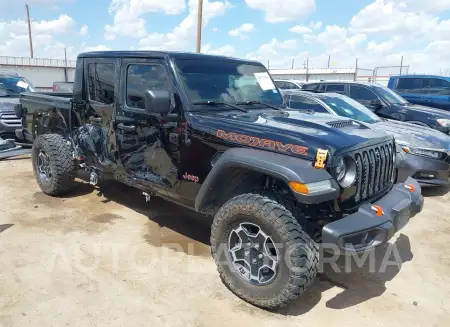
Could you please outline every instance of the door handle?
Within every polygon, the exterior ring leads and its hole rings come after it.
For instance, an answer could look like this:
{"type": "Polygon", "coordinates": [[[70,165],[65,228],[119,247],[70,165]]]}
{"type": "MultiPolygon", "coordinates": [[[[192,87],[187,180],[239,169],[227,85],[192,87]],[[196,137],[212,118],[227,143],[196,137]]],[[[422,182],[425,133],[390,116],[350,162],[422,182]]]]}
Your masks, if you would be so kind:
{"type": "Polygon", "coordinates": [[[136,129],[137,128],[133,125],[126,125],[122,123],[119,123],[117,127],[122,130],[126,132],[134,132],[136,129]]]}

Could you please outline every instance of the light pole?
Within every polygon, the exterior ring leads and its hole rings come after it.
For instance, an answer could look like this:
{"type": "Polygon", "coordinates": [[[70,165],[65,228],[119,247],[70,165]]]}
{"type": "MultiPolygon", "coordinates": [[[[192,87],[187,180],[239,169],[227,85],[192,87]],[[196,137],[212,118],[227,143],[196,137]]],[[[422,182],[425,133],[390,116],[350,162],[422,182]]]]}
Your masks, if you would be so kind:
{"type": "Polygon", "coordinates": [[[203,0],[198,0],[198,12],[197,31],[197,37],[196,48],[196,52],[199,53],[201,52],[201,43],[202,25],[202,16],[203,4],[203,0]]]}

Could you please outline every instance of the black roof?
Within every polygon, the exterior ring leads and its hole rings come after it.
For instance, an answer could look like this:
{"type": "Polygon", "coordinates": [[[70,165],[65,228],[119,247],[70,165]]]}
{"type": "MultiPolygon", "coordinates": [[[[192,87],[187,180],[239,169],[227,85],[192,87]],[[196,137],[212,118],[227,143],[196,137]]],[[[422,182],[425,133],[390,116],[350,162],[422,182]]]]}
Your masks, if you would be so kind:
{"type": "Polygon", "coordinates": [[[320,81],[316,82],[309,82],[304,85],[315,84],[353,84],[371,86],[380,86],[382,85],[375,82],[354,81],[353,81],[320,81]]]}
{"type": "Polygon", "coordinates": [[[325,98],[341,97],[339,98],[346,97],[346,96],[342,94],[330,92],[312,92],[305,90],[283,90],[281,93],[284,95],[303,95],[322,99],[325,98]]]}
{"type": "Polygon", "coordinates": [[[93,52],[80,53],[77,58],[148,58],[161,59],[166,58],[198,60],[224,61],[245,62],[256,64],[255,63],[261,64],[258,62],[245,59],[241,59],[223,56],[198,53],[183,52],[169,51],[97,51],[93,52]]]}

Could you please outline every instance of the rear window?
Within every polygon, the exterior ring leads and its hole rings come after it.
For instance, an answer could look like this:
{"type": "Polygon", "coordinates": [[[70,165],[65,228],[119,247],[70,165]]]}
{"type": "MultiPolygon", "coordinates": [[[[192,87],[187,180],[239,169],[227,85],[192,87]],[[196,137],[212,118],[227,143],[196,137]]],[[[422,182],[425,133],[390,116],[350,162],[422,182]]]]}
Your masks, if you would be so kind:
{"type": "Polygon", "coordinates": [[[302,90],[317,91],[319,90],[320,86],[320,84],[306,84],[302,86],[302,90]]]}

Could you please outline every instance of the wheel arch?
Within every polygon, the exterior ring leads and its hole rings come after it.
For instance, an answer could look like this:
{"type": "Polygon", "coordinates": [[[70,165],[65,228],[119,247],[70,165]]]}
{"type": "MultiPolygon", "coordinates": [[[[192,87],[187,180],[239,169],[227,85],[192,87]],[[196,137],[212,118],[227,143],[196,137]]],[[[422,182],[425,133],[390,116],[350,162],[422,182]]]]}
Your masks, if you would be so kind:
{"type": "MultiPolygon", "coordinates": [[[[262,150],[243,148],[233,148],[224,152],[216,162],[204,182],[195,200],[195,209],[202,212],[207,211],[210,206],[219,207],[228,199],[234,196],[253,191],[262,188],[268,177],[283,182],[290,191],[289,182],[294,181],[302,183],[311,183],[331,179],[331,175],[326,170],[313,168],[311,161],[262,150]]],[[[305,203],[318,203],[326,200],[323,196],[317,197],[306,196],[296,193],[295,196],[298,201],[305,203]]],[[[333,198],[338,194],[331,194],[333,198]]]]}

